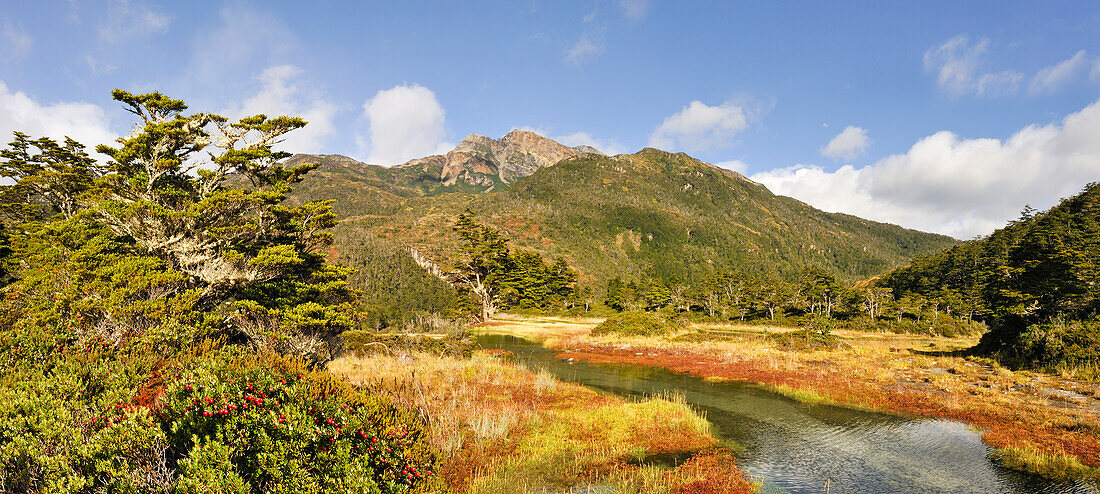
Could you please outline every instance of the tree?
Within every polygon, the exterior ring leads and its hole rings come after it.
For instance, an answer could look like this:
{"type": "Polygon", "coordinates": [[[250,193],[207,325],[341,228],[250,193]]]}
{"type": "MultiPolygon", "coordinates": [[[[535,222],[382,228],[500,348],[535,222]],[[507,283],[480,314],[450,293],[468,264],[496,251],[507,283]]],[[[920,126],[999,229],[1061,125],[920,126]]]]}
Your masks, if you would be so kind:
{"type": "Polygon", "coordinates": [[[457,284],[470,290],[481,303],[480,321],[486,321],[496,310],[496,297],[498,290],[496,279],[501,276],[510,260],[506,241],[497,231],[477,223],[469,210],[459,215],[454,228],[463,242],[460,251],[460,256],[452,275],[457,284]]]}
{"type": "Polygon", "coordinates": [[[662,281],[655,279],[651,279],[646,285],[643,293],[643,297],[646,304],[646,310],[656,310],[668,306],[673,301],[673,293],[662,281]]]}
{"type": "MultiPolygon", "coordinates": [[[[104,165],[87,156],[82,145],[68,138],[63,146],[47,138],[33,140],[21,132],[3,153],[0,174],[18,181],[0,192],[21,204],[4,210],[9,229],[44,256],[53,248],[26,240],[43,233],[41,221],[56,223],[49,231],[60,234],[71,228],[82,228],[86,239],[101,238],[99,245],[113,245],[115,254],[137,256],[103,268],[158,270],[165,272],[163,282],[132,295],[148,300],[186,300],[190,310],[215,311],[218,319],[206,323],[246,336],[253,344],[308,355],[322,361],[330,355],[336,334],[351,326],[351,294],[344,281],[350,269],[326,263],[321,249],[332,241],[328,230],[336,223],[329,202],[311,202],[296,207],[281,204],[294,185],[316,164],[285,168],[279,162],[290,154],[271,150],[284,134],[306,124],[301,118],[258,115],[234,121],[214,114],[184,114],[187,105],[158,93],[136,95],[117,89],[111,95],[141,120],[132,135],[118,140],[118,148],[102,145],[96,149],[111,159],[104,165]],[[246,187],[231,186],[230,175],[249,182],[246,187]]],[[[123,308],[100,306],[85,316],[98,320],[100,332],[121,339],[143,331],[156,322],[114,317],[123,308]]]]}
{"type": "Polygon", "coordinates": [[[837,303],[844,295],[845,288],[830,274],[819,268],[813,267],[804,270],[800,277],[800,293],[809,305],[811,313],[820,313],[828,317],[832,317],[832,312],[837,303]]]}
{"type": "Polygon", "coordinates": [[[872,286],[861,289],[860,293],[863,303],[863,308],[867,311],[869,318],[873,321],[882,314],[884,305],[889,301],[893,299],[891,289],[872,286]]]}
{"type": "Polygon", "coordinates": [[[615,277],[608,281],[607,290],[605,300],[605,305],[618,311],[624,311],[627,305],[625,298],[625,286],[620,277],[615,277]]]}

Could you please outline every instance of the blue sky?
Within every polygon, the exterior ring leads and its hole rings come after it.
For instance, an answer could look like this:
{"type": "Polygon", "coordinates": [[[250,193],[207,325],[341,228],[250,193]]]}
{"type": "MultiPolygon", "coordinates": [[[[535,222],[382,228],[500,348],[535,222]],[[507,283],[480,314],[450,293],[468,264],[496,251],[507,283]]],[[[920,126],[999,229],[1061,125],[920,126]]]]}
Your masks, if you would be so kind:
{"type": "Polygon", "coordinates": [[[126,132],[131,121],[109,98],[110,89],[157,90],[187,100],[194,110],[239,115],[258,112],[303,114],[313,124],[285,144],[294,150],[343,154],[384,165],[447,150],[470,132],[499,137],[513,128],[528,128],[570,144],[590,144],[609,152],[632,152],[651,144],[738,170],[774,190],[823,208],[966,238],[987,233],[1016,215],[1025,203],[1044,208],[1100,177],[1100,67],[1100,4],[1089,2],[757,2],[665,2],[654,0],[562,2],[84,2],[12,2],[0,12],[0,132],[21,129],[43,135],[70,134],[90,142],[126,132]]]}

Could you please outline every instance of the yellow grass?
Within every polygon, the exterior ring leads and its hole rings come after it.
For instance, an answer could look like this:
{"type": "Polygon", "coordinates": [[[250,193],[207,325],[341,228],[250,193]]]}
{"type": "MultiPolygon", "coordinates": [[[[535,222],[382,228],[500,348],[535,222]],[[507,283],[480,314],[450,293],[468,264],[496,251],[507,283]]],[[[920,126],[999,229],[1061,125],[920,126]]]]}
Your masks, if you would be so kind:
{"type": "Polygon", "coordinates": [[[1070,376],[1011,371],[985,358],[949,356],[950,352],[974,346],[978,337],[955,338],[838,331],[845,348],[792,351],[776,348],[766,334],[790,329],[761,326],[721,325],[698,325],[679,335],[660,337],[591,336],[587,332],[600,321],[570,321],[566,319],[547,319],[537,322],[511,317],[492,321],[483,331],[506,333],[537,340],[567,356],[598,361],[611,361],[668,367],[712,380],[745,380],[761,384],[793,398],[809,402],[826,402],[897,413],[954,418],[985,429],[983,437],[994,447],[1004,448],[999,456],[1007,466],[1060,478],[1059,470],[1075,476],[1100,476],[1100,421],[1094,408],[1068,405],[1040,392],[1043,388],[1073,390],[1086,395],[1100,393],[1093,385],[1074,380],[1070,376]]]}
{"type": "Polygon", "coordinates": [[[557,381],[547,372],[520,369],[485,351],[466,360],[428,355],[346,357],[330,362],[329,369],[355,383],[389,395],[404,405],[419,410],[429,422],[432,442],[447,456],[442,474],[456,492],[537,492],[545,488],[581,492],[598,485],[602,492],[676,492],[678,486],[702,474],[677,467],[645,466],[646,460],[656,455],[684,455],[685,460],[704,454],[699,461],[718,461],[709,481],[722,482],[718,492],[747,492],[750,486],[730,458],[714,460],[711,452],[719,447],[707,421],[676,396],[658,397],[633,402],[607,396],[584,387],[557,381]]]}

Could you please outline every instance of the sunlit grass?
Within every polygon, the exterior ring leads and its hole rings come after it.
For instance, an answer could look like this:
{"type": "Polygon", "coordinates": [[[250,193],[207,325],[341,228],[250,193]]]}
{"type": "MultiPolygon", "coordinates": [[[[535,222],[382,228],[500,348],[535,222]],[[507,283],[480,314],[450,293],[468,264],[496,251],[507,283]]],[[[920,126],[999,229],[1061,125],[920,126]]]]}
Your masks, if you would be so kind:
{"type": "Polygon", "coordinates": [[[1006,369],[988,358],[951,356],[950,352],[974,345],[978,337],[938,337],[838,331],[846,348],[793,351],[778,348],[766,335],[790,329],[758,326],[696,326],[696,332],[668,336],[589,335],[579,325],[538,325],[514,318],[491,328],[538,341],[562,352],[561,356],[597,363],[622,363],[662,367],[698,376],[712,382],[743,381],[758,384],[802,402],[832,404],[903,415],[955,419],[980,429],[985,442],[995,448],[1017,448],[1026,439],[1028,449],[1006,453],[1006,466],[1056,477],[1062,470],[1072,476],[1100,468],[1100,421],[1095,414],[1061,404],[1053,405],[1037,392],[1042,388],[1093,389],[1071,379],[1073,373],[1049,374],[1006,369]],[[1067,459],[1077,461],[1085,470],[1075,467],[1067,459]]]}
{"type": "Polygon", "coordinates": [[[562,492],[725,492],[749,492],[752,488],[729,455],[714,459],[721,447],[705,418],[688,405],[682,395],[668,394],[630,402],[604,395],[582,386],[557,381],[546,371],[520,368],[482,351],[465,360],[426,354],[401,357],[379,355],[341,358],[329,364],[330,371],[395,398],[398,402],[421,411],[430,424],[433,443],[448,455],[442,474],[457,493],[544,492],[547,488],[562,492]],[[679,466],[647,464],[650,457],[684,456],[679,466]],[[683,490],[683,484],[714,486],[715,490],[683,490]],[[708,461],[715,467],[707,472],[697,471],[701,461],[708,461]]]}

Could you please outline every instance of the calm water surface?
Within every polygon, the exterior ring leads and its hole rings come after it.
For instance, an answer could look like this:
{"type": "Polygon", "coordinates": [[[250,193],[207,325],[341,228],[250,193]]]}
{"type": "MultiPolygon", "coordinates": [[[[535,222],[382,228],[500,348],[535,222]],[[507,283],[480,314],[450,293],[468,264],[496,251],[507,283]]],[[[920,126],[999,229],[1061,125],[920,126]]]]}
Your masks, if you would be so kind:
{"type": "Polygon", "coordinates": [[[1094,485],[1076,482],[1055,482],[1005,469],[989,458],[989,450],[981,441],[978,433],[957,422],[940,420],[915,420],[824,405],[807,405],[753,386],[736,383],[709,383],[701,379],[654,368],[628,365],[597,365],[561,362],[555,352],[535,343],[507,335],[482,335],[477,338],[483,348],[505,349],[532,368],[545,368],[562,381],[574,382],[619,396],[636,397],[668,392],[679,392],[715,426],[720,437],[741,446],[737,454],[740,466],[763,484],[763,493],[822,493],[827,482],[831,493],[987,492],[992,493],[1099,493],[1094,485]]]}

